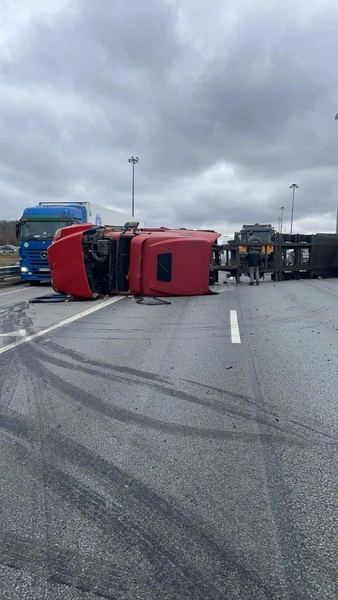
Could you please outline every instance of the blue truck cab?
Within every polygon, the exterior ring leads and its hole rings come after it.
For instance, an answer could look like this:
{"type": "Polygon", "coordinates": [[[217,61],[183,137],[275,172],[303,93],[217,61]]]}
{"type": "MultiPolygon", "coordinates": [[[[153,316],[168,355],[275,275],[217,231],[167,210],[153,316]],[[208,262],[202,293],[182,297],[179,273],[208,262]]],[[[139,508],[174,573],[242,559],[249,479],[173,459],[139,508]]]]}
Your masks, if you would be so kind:
{"type": "Polygon", "coordinates": [[[46,203],[41,203],[34,207],[30,207],[25,209],[21,218],[17,223],[17,235],[19,242],[20,268],[20,278],[24,281],[28,281],[31,285],[35,285],[43,281],[51,281],[50,270],[47,255],[47,249],[52,242],[54,234],[58,229],[69,226],[73,224],[84,223],[90,221],[85,203],[81,204],[72,203],[66,204],[46,203]]]}

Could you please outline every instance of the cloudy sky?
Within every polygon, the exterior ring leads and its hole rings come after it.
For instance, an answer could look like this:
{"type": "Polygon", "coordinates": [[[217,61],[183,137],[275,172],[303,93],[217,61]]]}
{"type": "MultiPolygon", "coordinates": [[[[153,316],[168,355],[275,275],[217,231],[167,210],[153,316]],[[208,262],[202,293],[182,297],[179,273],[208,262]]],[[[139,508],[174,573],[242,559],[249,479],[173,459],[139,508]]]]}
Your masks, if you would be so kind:
{"type": "Polygon", "coordinates": [[[277,223],[284,205],[284,229],[289,232],[293,181],[300,185],[295,196],[294,232],[334,231],[338,201],[338,122],[333,119],[338,110],[338,4],[336,0],[214,0],[210,3],[184,0],[1,0],[0,39],[1,90],[0,97],[0,219],[16,219],[24,208],[42,200],[87,200],[126,212],[131,211],[131,167],[127,158],[137,156],[141,159],[135,169],[135,210],[150,226],[209,227],[229,236],[247,222],[277,223]]]}

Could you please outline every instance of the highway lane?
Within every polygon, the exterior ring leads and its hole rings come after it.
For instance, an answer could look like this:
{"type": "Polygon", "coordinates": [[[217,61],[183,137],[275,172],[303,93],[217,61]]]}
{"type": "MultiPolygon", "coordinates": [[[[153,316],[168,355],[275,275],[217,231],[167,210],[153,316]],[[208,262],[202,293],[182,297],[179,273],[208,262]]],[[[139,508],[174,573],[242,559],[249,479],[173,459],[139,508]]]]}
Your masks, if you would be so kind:
{"type": "MultiPolygon", "coordinates": [[[[222,283],[219,296],[170,299],[171,304],[138,303],[131,297],[110,305],[0,355],[1,383],[1,485],[0,493],[1,529],[0,552],[4,598],[25,600],[29,598],[207,599],[240,598],[337,598],[337,466],[337,390],[338,280],[264,283],[259,288],[222,283]],[[241,343],[233,343],[229,311],[237,311],[241,343]]],[[[24,306],[21,315],[30,318],[29,334],[33,334],[91,307],[96,303],[24,306]]]]}
{"type": "Polygon", "coordinates": [[[122,298],[103,298],[95,302],[91,301],[81,301],[72,299],[59,294],[55,294],[50,285],[46,284],[34,288],[20,287],[14,289],[4,288],[0,295],[0,355],[16,347],[33,340],[42,335],[46,335],[61,327],[76,321],[86,315],[92,314],[104,306],[115,303],[122,298]]]}
{"type": "Polygon", "coordinates": [[[280,452],[273,443],[267,452],[267,479],[271,478],[270,492],[280,543],[280,550],[285,564],[289,565],[287,585],[293,591],[295,579],[302,583],[294,597],[336,598],[338,594],[337,585],[337,529],[336,525],[338,480],[336,462],[338,415],[337,410],[338,392],[338,352],[337,347],[338,325],[338,281],[334,280],[296,281],[291,287],[285,283],[265,287],[264,314],[261,310],[260,299],[256,294],[249,304],[247,295],[240,297],[241,312],[251,355],[252,381],[263,410],[272,411],[282,429],[292,431],[305,443],[301,451],[288,445],[280,452]],[[279,294],[275,310],[273,306],[278,289],[279,294]]]}

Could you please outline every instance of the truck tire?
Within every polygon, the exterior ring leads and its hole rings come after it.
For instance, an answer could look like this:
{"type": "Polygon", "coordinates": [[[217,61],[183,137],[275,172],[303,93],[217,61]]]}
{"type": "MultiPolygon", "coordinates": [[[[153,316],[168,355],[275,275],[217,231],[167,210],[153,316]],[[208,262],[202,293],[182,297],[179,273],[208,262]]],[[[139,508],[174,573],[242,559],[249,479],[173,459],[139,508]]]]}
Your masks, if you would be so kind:
{"type": "Polygon", "coordinates": [[[262,245],[262,241],[257,237],[255,236],[253,236],[248,239],[248,243],[253,246],[260,246],[262,245]]]}
{"type": "Polygon", "coordinates": [[[34,286],[38,286],[40,284],[40,280],[35,280],[33,281],[29,281],[29,285],[34,286]]]}

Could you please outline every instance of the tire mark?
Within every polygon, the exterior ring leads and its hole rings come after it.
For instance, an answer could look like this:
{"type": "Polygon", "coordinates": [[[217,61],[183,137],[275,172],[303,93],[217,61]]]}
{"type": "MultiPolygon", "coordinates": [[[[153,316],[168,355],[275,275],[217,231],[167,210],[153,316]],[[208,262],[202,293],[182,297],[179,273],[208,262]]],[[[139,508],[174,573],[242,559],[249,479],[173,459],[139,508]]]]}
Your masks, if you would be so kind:
{"type": "MultiPolygon", "coordinates": [[[[170,423],[154,418],[146,416],[105,401],[75,385],[68,382],[62,377],[43,367],[40,362],[45,362],[43,357],[37,360],[35,354],[33,360],[30,355],[25,354],[24,361],[40,382],[44,381],[47,385],[51,385],[69,397],[71,401],[79,403],[104,416],[117,421],[178,435],[223,440],[240,439],[247,443],[260,439],[264,439],[264,435],[260,432],[239,432],[232,430],[200,428],[193,426],[170,423]]],[[[281,428],[267,420],[259,417],[254,418],[251,414],[247,414],[238,410],[226,407],[218,402],[220,410],[223,414],[238,417],[247,420],[252,420],[259,423],[268,424],[278,435],[269,432],[264,440],[269,444],[274,438],[277,443],[286,443],[301,447],[306,447],[308,442],[304,437],[291,433],[298,439],[291,439],[288,434],[284,434],[281,428]]],[[[187,400],[196,404],[210,408],[210,404],[190,394],[170,389],[153,383],[150,389],[155,389],[166,395],[179,399],[187,400]]],[[[148,386],[151,384],[138,381],[132,381],[123,379],[123,383],[129,383],[148,386]]],[[[107,375],[103,377],[116,383],[116,377],[107,375]]],[[[53,364],[58,364],[57,360],[53,360],[53,364]]]]}
{"type": "MultiPolygon", "coordinates": [[[[296,528],[292,519],[288,502],[289,492],[283,476],[280,457],[276,451],[273,438],[269,444],[266,443],[266,436],[270,429],[269,423],[264,428],[262,423],[260,429],[262,437],[262,454],[264,458],[268,493],[270,498],[269,502],[275,525],[276,538],[280,551],[282,566],[284,573],[288,597],[289,600],[306,600],[312,596],[307,591],[305,574],[303,569],[299,547],[297,541],[296,528]]],[[[260,410],[264,415],[265,407],[265,399],[261,389],[255,363],[255,358],[250,346],[250,340],[247,336],[244,342],[247,346],[249,358],[247,363],[252,375],[252,388],[255,392],[255,396],[260,406],[260,410]]],[[[245,322],[242,306],[238,298],[242,321],[245,322]]]]}
{"type": "Polygon", "coordinates": [[[206,581],[204,573],[198,570],[191,565],[187,566],[168,548],[164,541],[153,533],[148,533],[143,526],[135,521],[130,523],[126,518],[121,519],[120,511],[115,507],[107,506],[106,501],[97,493],[82,484],[69,474],[62,471],[50,462],[46,483],[50,488],[67,502],[69,502],[76,508],[90,521],[100,528],[106,535],[122,537],[124,547],[131,553],[137,545],[143,556],[151,565],[160,583],[165,582],[166,588],[174,591],[178,588],[184,590],[185,597],[204,600],[210,593],[215,600],[222,598],[221,593],[213,583],[206,581]]]}
{"type": "MultiPolygon", "coordinates": [[[[232,392],[228,392],[220,388],[200,383],[192,380],[185,379],[183,380],[200,387],[221,393],[228,394],[244,402],[252,404],[256,409],[260,409],[261,405],[260,401],[256,400],[244,395],[232,392]]],[[[289,423],[303,429],[308,432],[317,434],[324,438],[326,438],[338,444],[338,436],[332,435],[328,433],[310,425],[293,419],[289,419],[288,422],[289,423]]],[[[276,418],[276,412],[272,414],[269,408],[265,412],[269,418],[276,418]]],[[[285,431],[285,428],[279,427],[280,431],[285,431]]],[[[288,432],[292,434],[292,430],[288,432]]],[[[270,424],[270,421],[267,423],[270,424]]]]}
{"type": "Polygon", "coordinates": [[[18,358],[15,353],[10,353],[0,357],[0,397],[1,405],[0,405],[2,409],[7,409],[9,402],[10,392],[13,392],[12,377],[13,372],[17,372],[19,367],[18,362],[18,358]],[[7,395],[8,399],[7,403],[4,402],[4,397],[5,399],[7,395]]]}
{"type": "MultiPolygon", "coordinates": [[[[161,376],[154,373],[133,368],[126,366],[112,365],[99,361],[89,359],[84,355],[78,352],[64,348],[54,342],[48,341],[48,351],[45,346],[41,344],[41,340],[35,342],[41,355],[45,357],[50,348],[64,357],[65,355],[73,359],[74,361],[83,363],[89,366],[112,370],[123,375],[127,374],[149,380],[153,380],[162,383],[169,384],[171,380],[167,377],[161,376]]],[[[69,365],[69,363],[63,361],[63,365],[69,365]]],[[[55,354],[51,355],[54,359],[55,354]]]]}
{"type": "Polygon", "coordinates": [[[84,593],[90,593],[96,598],[100,598],[104,600],[118,600],[117,596],[112,596],[111,594],[107,595],[107,593],[99,592],[95,590],[91,589],[86,585],[70,583],[59,577],[55,576],[50,581],[55,584],[62,586],[62,585],[67,587],[71,589],[75,589],[84,593]]]}
{"type": "MultiPolygon", "coordinates": [[[[116,405],[109,404],[83,389],[68,382],[48,369],[40,367],[38,359],[33,361],[26,354],[24,360],[27,365],[30,361],[30,370],[35,373],[38,378],[42,378],[48,385],[52,383],[55,387],[75,401],[80,402],[92,409],[96,410],[105,416],[123,422],[137,424],[168,432],[184,435],[194,435],[207,438],[212,437],[216,439],[236,439],[240,438],[247,442],[257,439],[258,433],[203,429],[191,426],[168,423],[142,415],[116,405]]],[[[217,400],[203,400],[192,394],[171,388],[152,382],[112,375],[82,368],[59,359],[46,357],[40,352],[35,354],[35,358],[40,358],[40,362],[58,366],[71,371],[84,371],[87,375],[92,373],[102,378],[113,382],[146,387],[158,391],[162,394],[177,399],[187,401],[231,417],[238,418],[245,422],[249,421],[270,426],[278,436],[278,441],[303,446],[307,444],[307,439],[295,432],[286,430],[273,421],[268,416],[264,417],[226,405],[222,402],[217,400]],[[290,435],[298,439],[290,439],[290,435]]],[[[270,434],[267,440],[272,439],[270,434]]]]}
{"type": "MultiPolygon", "coordinates": [[[[254,585],[259,597],[273,599],[279,586],[277,581],[273,582],[272,587],[265,582],[254,572],[249,571],[233,557],[231,548],[221,546],[202,530],[201,524],[188,518],[147,486],[104,459],[95,455],[85,447],[66,438],[62,438],[56,431],[50,431],[43,436],[47,470],[43,482],[68,503],[75,507],[89,520],[101,528],[104,535],[111,539],[117,536],[118,540],[123,541],[123,550],[132,551],[136,545],[153,568],[155,577],[160,583],[173,590],[177,590],[178,582],[184,598],[224,600],[224,588],[229,572],[234,573],[244,587],[248,585],[252,593],[254,585]],[[104,477],[110,484],[110,493],[120,495],[118,503],[108,505],[104,498],[61,469],[52,462],[53,457],[71,462],[78,467],[84,468],[97,476],[104,477]],[[199,555],[206,552],[212,572],[217,566],[217,575],[222,581],[218,587],[213,577],[207,580],[205,572],[192,565],[186,565],[186,554],[192,553],[192,547],[199,555]],[[137,516],[139,523],[133,516],[128,523],[129,516],[125,511],[125,506],[137,516]],[[158,531],[163,531],[163,523],[167,523],[163,539],[158,537],[158,531]],[[156,532],[144,530],[143,522],[147,523],[156,532]]],[[[34,471],[37,478],[41,481],[41,471],[32,456],[28,468],[34,471]]],[[[23,566],[20,562],[26,556],[31,554],[24,548],[19,556],[19,567],[23,566]]],[[[66,581],[68,576],[63,565],[61,579],[66,581]]],[[[70,564],[66,554],[62,564],[70,564]]],[[[52,560],[53,548],[51,548],[48,560],[52,560]]],[[[34,556],[30,559],[34,564],[34,556]]]]}
{"type": "MultiPolygon", "coordinates": [[[[105,373],[101,374],[102,378],[119,382],[140,385],[149,386],[149,379],[173,386],[175,384],[168,378],[164,378],[153,373],[116,365],[109,365],[101,361],[96,361],[85,357],[79,353],[71,350],[66,350],[62,353],[62,348],[57,344],[52,342],[48,344],[59,353],[65,354],[77,361],[83,362],[90,366],[109,371],[108,377],[105,373]],[[123,377],[119,378],[111,375],[111,371],[134,376],[144,381],[141,381],[123,377]]],[[[268,424],[277,431],[291,435],[299,435],[285,426],[277,425],[274,421],[277,415],[269,410],[265,410],[266,419],[257,417],[257,414],[248,413],[242,409],[233,408],[225,406],[224,402],[213,399],[209,399],[205,401],[189,393],[175,390],[174,394],[171,388],[156,386],[151,386],[167,395],[174,396],[177,398],[192,402],[231,416],[241,418],[246,421],[251,420],[263,424],[268,424]]],[[[199,388],[216,392],[222,396],[226,396],[227,400],[232,399],[239,400],[255,407],[255,412],[260,406],[260,402],[251,397],[228,390],[184,378],[181,380],[194,385],[199,388]]],[[[79,370],[78,365],[71,365],[67,362],[52,355],[50,361],[46,356],[46,348],[43,353],[39,343],[37,354],[43,362],[57,365],[68,370],[79,370]]],[[[316,433],[322,437],[332,441],[338,444],[338,437],[296,420],[289,420],[288,423],[295,425],[307,432],[316,433]]],[[[98,375],[97,371],[86,368],[82,372],[98,375]]]]}
{"type": "Polygon", "coordinates": [[[302,280],[306,283],[306,284],[311,286],[313,288],[317,289],[321,292],[324,291],[330,295],[334,296],[336,298],[338,297],[338,293],[332,289],[328,288],[328,286],[324,285],[322,280],[319,282],[302,280]],[[320,283],[320,287],[318,284],[320,283]]]}
{"type": "MultiPolygon", "coordinates": [[[[48,342],[48,347],[53,349],[62,356],[68,356],[78,362],[84,363],[89,367],[93,367],[115,372],[121,373],[122,375],[127,374],[133,375],[141,379],[146,380],[151,379],[167,385],[175,385],[169,377],[158,376],[153,373],[122,366],[109,364],[102,361],[98,361],[90,359],[79,353],[73,350],[65,349],[59,345],[53,342],[48,342]]],[[[253,399],[247,396],[213,386],[202,384],[198,382],[184,378],[182,380],[202,388],[209,390],[214,391],[232,398],[241,400],[257,406],[257,402],[253,399]]],[[[55,361],[55,354],[51,355],[52,360],[48,361],[46,358],[48,351],[40,342],[35,342],[38,346],[38,354],[44,362],[49,362],[53,365],[55,361]]],[[[73,366],[68,362],[63,359],[56,359],[59,360],[58,366],[71,370],[77,370],[79,366],[73,366]]],[[[83,372],[94,372],[97,376],[97,371],[87,369],[83,372]]],[[[122,378],[121,381],[125,382],[127,378],[122,378]]],[[[191,397],[195,400],[195,396],[189,395],[191,397]]],[[[221,407],[225,405],[220,404],[221,407]]],[[[209,403],[212,405],[212,401],[209,403]]]]}
{"type": "Polygon", "coordinates": [[[2,412],[0,415],[0,429],[3,429],[15,435],[15,436],[19,436],[25,439],[30,442],[34,439],[31,431],[28,427],[27,422],[23,419],[17,416],[8,414],[2,412]]]}
{"type": "MultiPolygon", "coordinates": [[[[34,392],[31,395],[32,399],[32,403],[34,410],[34,442],[35,450],[37,454],[35,462],[39,477],[42,483],[42,494],[43,498],[42,502],[44,518],[44,536],[46,540],[45,548],[46,554],[45,562],[47,574],[47,580],[49,580],[51,575],[52,564],[50,534],[51,508],[48,500],[47,489],[47,484],[49,473],[49,466],[45,456],[43,434],[45,419],[45,402],[39,402],[37,396],[34,392]]],[[[30,370],[29,375],[29,380],[32,384],[34,390],[34,374],[30,370]]]]}
{"type": "Polygon", "coordinates": [[[48,583],[66,586],[87,593],[91,593],[94,597],[103,598],[107,600],[116,600],[116,597],[110,594],[103,588],[113,586],[116,591],[123,592],[127,590],[124,582],[125,574],[123,570],[112,563],[107,561],[103,558],[98,562],[93,555],[76,557],[80,563],[76,574],[74,568],[74,556],[72,552],[54,544],[45,544],[40,541],[18,535],[12,532],[2,531],[0,541],[0,564],[14,570],[34,572],[37,568],[44,573],[46,569],[45,557],[48,553],[53,571],[52,575],[44,574],[45,579],[48,583]],[[102,571],[109,573],[109,577],[104,586],[100,585],[102,571]]]}

